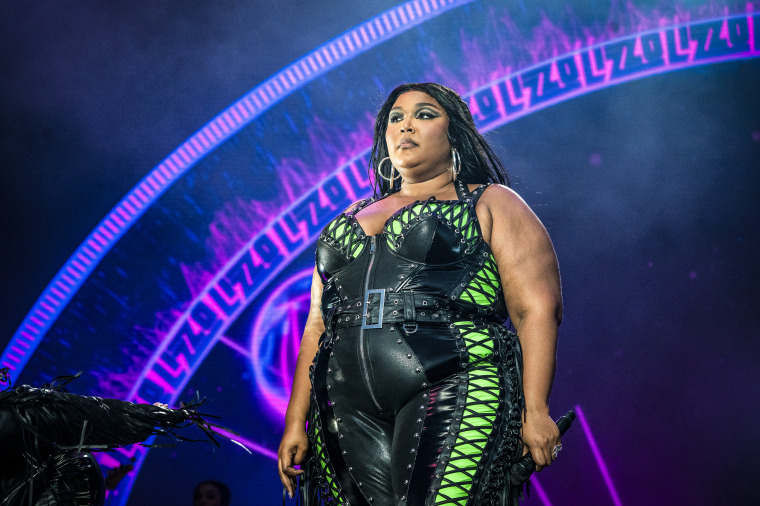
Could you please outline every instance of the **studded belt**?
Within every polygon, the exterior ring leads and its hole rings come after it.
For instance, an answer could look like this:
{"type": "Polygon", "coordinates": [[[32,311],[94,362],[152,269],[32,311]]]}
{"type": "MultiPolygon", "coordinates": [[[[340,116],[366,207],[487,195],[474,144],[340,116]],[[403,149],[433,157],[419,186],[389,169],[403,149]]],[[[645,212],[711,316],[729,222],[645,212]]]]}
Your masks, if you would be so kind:
{"type": "Polygon", "coordinates": [[[338,329],[356,326],[360,326],[364,329],[382,328],[383,324],[394,323],[402,323],[405,331],[409,334],[416,332],[418,323],[450,323],[461,319],[492,320],[494,316],[485,309],[459,301],[453,301],[439,295],[425,294],[411,290],[404,290],[397,292],[387,292],[383,289],[366,290],[363,297],[344,302],[334,308],[332,315],[334,328],[338,329]]]}

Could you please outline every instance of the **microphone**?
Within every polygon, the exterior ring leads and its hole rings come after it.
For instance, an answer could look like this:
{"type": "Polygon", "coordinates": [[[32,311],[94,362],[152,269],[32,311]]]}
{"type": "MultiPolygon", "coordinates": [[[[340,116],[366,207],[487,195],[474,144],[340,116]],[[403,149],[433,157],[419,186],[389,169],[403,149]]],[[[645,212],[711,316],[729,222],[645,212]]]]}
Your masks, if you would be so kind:
{"type": "MultiPolygon", "coordinates": [[[[534,471],[536,466],[529,451],[509,469],[509,476],[511,485],[516,486],[528,480],[530,476],[534,471]]],[[[566,414],[559,418],[556,423],[561,435],[564,435],[570,427],[572,422],[576,417],[574,411],[569,410],[566,414]]]]}

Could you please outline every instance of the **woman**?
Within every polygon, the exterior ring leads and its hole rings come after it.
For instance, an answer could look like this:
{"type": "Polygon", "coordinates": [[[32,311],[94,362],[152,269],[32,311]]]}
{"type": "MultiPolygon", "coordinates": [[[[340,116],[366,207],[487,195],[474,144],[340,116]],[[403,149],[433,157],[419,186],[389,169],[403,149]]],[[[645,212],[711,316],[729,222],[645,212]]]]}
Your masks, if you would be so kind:
{"type": "Polygon", "coordinates": [[[319,240],[311,294],[312,303],[300,349],[284,434],[278,452],[280,477],[289,494],[294,494],[295,465],[302,462],[311,444],[313,474],[323,503],[361,505],[499,504],[515,498],[505,490],[506,472],[522,452],[530,452],[539,470],[555,459],[560,435],[547,409],[554,374],[557,330],[561,317],[560,281],[555,252],[543,226],[521,198],[505,186],[508,181],[502,165],[476,129],[468,107],[454,91],[437,84],[403,84],[390,94],[377,116],[371,164],[376,174],[376,197],[353,204],[324,229],[319,240]],[[519,336],[519,343],[503,324],[509,317],[519,336]]]}

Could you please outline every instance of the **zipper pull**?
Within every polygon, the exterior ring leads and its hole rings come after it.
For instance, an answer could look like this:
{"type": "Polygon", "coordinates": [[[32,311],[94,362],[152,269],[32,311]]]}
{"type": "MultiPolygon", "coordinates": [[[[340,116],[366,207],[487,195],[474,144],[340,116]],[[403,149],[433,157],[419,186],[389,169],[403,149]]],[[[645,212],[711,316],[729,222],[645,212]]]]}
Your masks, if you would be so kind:
{"type": "Polygon", "coordinates": [[[376,247],[376,237],[374,236],[371,237],[370,248],[370,253],[371,255],[375,253],[376,247]]]}

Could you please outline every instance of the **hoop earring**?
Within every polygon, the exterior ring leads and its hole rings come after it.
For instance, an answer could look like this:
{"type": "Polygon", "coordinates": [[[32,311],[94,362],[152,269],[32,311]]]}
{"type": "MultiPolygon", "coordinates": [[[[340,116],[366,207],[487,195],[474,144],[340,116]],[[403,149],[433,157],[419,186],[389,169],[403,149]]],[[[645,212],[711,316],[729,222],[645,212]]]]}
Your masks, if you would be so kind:
{"type": "Polygon", "coordinates": [[[399,172],[397,176],[392,176],[395,170],[395,166],[394,168],[391,161],[391,177],[385,177],[382,173],[381,168],[383,164],[386,160],[390,160],[390,157],[384,157],[380,162],[377,167],[377,172],[379,176],[383,179],[387,181],[392,185],[396,180],[401,178],[401,174],[399,172]]]}
{"type": "Polygon", "coordinates": [[[452,148],[451,152],[452,156],[452,164],[451,168],[452,176],[452,181],[456,181],[457,176],[461,170],[461,159],[456,149],[452,148]]]}

